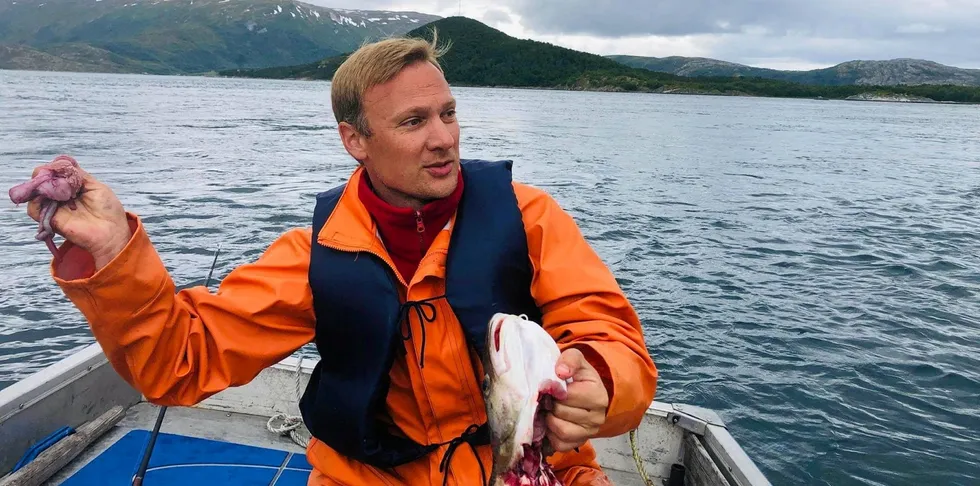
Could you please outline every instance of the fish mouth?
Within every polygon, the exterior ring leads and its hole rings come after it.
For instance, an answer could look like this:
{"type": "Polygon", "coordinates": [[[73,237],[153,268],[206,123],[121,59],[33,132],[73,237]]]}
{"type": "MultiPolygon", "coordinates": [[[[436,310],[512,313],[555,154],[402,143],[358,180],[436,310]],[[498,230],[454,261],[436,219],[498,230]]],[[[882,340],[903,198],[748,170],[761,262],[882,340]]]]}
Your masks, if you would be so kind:
{"type": "Polygon", "coordinates": [[[503,472],[499,484],[506,486],[561,486],[551,466],[545,459],[554,452],[547,438],[546,416],[553,408],[554,400],[564,398],[564,392],[557,383],[548,382],[541,385],[534,414],[533,429],[530,442],[519,443],[518,456],[509,469],[503,472]]]}
{"type": "Polygon", "coordinates": [[[496,313],[490,320],[486,337],[486,364],[495,383],[485,391],[491,403],[491,412],[496,421],[497,442],[493,444],[494,461],[493,474],[494,486],[556,486],[561,485],[546,458],[555,452],[547,437],[547,416],[554,408],[554,403],[567,398],[567,385],[555,373],[553,367],[560,354],[552,338],[536,324],[526,324],[527,317],[496,313]]]}

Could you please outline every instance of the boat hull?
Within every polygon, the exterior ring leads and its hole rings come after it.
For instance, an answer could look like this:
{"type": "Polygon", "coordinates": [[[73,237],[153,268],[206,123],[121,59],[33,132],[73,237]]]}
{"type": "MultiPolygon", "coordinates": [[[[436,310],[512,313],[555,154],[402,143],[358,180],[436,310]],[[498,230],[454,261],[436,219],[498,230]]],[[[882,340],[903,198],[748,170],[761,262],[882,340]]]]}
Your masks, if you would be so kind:
{"type": "MultiPolygon", "coordinates": [[[[126,415],[118,424],[96,440],[65,467],[51,474],[50,482],[58,484],[70,477],[133,430],[152,430],[159,408],[151,404],[121,378],[109,364],[98,345],[93,344],[0,392],[0,474],[7,474],[32,446],[64,426],[77,428],[119,405],[126,409],[126,415]]],[[[634,434],[593,440],[600,464],[616,484],[644,484],[643,475],[659,486],[669,477],[675,464],[683,464],[688,485],[764,486],[770,484],[729,432],[720,418],[710,410],[687,405],[653,402],[634,434]]],[[[290,357],[263,371],[251,383],[225,390],[192,407],[176,407],[168,410],[161,429],[163,433],[273,449],[291,455],[303,455],[302,439],[273,433],[269,429],[268,418],[281,414],[298,418],[298,398],[309,379],[316,360],[309,358],[290,357]]],[[[140,450],[133,450],[133,460],[138,462],[140,450]]],[[[308,433],[301,424],[299,432],[308,433]]]]}

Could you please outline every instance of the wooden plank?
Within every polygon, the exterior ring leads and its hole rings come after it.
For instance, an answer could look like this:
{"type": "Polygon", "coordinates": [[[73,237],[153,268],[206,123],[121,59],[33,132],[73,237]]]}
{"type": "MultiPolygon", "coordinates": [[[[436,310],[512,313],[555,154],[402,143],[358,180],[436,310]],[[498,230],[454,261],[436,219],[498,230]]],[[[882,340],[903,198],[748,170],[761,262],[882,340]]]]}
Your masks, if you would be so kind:
{"type": "Polygon", "coordinates": [[[684,484],[687,486],[728,486],[729,484],[726,478],[718,468],[697,436],[692,433],[686,433],[683,440],[684,450],[684,464],[686,471],[684,484]]]}
{"type": "Polygon", "coordinates": [[[0,486],[37,486],[43,483],[69,463],[94,441],[100,437],[122,419],[125,414],[125,408],[117,405],[96,419],[85,423],[72,434],[62,439],[52,446],[42,452],[31,462],[19,470],[0,480],[0,486]]]}

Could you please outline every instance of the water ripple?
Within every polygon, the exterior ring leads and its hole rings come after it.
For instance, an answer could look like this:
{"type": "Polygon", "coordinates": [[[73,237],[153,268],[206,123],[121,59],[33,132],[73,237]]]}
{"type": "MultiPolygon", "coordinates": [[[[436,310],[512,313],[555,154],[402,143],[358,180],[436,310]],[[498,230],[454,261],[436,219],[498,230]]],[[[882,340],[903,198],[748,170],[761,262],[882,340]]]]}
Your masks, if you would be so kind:
{"type": "MultiPolygon", "coordinates": [[[[583,233],[613,270],[642,318],[648,347],[661,369],[658,399],[716,408],[740,443],[775,484],[977,484],[980,480],[980,280],[980,190],[975,135],[980,129],[975,110],[943,105],[914,106],[815,101],[457,88],[465,157],[514,158],[516,178],[546,189],[580,223],[583,233]]],[[[315,194],[341,182],[355,166],[335,134],[327,84],[207,78],[4,72],[0,85],[0,180],[4,188],[22,180],[35,164],[67,151],[114,188],[129,209],[139,213],[179,288],[202,283],[217,243],[224,245],[214,276],[219,280],[236,266],[254,260],[283,230],[309,224],[315,194]]],[[[20,208],[0,203],[0,388],[93,341],[86,324],[49,278],[46,252],[20,208]]]]}

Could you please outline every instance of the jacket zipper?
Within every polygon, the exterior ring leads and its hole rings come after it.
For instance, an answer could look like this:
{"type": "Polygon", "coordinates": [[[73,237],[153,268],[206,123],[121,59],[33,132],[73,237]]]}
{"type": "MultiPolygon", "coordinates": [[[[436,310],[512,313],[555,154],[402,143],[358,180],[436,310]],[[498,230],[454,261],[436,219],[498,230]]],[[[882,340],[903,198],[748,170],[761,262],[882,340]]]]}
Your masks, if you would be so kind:
{"type": "Polygon", "coordinates": [[[418,210],[416,210],[416,216],[417,230],[419,237],[419,241],[420,257],[425,257],[424,239],[424,235],[425,231],[424,222],[422,217],[422,213],[418,210]]]}
{"type": "MultiPolygon", "coordinates": [[[[422,378],[421,382],[427,405],[430,413],[434,420],[431,425],[435,427],[441,440],[443,435],[439,425],[432,401],[431,394],[428,388],[426,380],[422,378]]],[[[416,229],[419,236],[419,242],[420,256],[424,259],[426,252],[424,237],[425,231],[425,227],[423,217],[420,210],[415,210],[416,222],[416,229]]],[[[455,471],[451,471],[451,466],[447,466],[446,474],[452,474],[455,481],[456,478],[455,471]]],[[[419,368],[419,373],[424,375],[424,369],[419,368]]],[[[427,429],[429,424],[427,424],[427,429]]]]}

